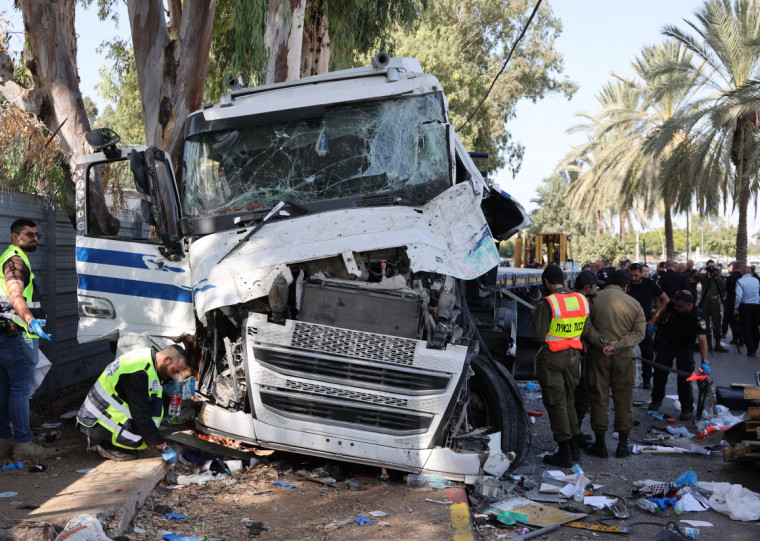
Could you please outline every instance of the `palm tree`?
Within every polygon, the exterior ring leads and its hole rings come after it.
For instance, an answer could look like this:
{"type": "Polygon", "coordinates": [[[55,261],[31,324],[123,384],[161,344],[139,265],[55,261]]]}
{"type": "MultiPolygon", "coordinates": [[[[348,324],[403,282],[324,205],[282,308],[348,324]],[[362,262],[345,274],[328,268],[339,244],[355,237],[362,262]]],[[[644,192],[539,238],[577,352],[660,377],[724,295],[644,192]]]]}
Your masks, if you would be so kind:
{"type": "MultiPolygon", "coordinates": [[[[589,143],[575,150],[566,159],[576,159],[580,156],[591,156],[591,166],[582,173],[574,188],[574,200],[579,208],[594,208],[597,213],[608,207],[620,216],[622,241],[625,221],[629,221],[632,212],[639,216],[639,220],[649,218],[656,212],[664,217],[667,256],[675,257],[672,222],[672,214],[690,210],[696,185],[688,174],[688,161],[669,160],[677,148],[681,149],[680,157],[689,148],[688,144],[678,145],[686,139],[682,133],[673,133],[670,141],[656,152],[649,152],[652,139],[656,140],[666,122],[688,109],[694,93],[699,88],[693,79],[702,72],[696,68],[687,81],[680,77],[680,85],[673,84],[674,75],[663,72],[663,66],[690,64],[692,56],[685,47],[671,41],[645,48],[632,64],[639,79],[627,79],[616,74],[614,80],[606,85],[597,97],[603,109],[596,115],[584,115],[591,123],[573,129],[582,129],[591,133],[589,143]]],[[[716,190],[711,191],[701,188],[696,192],[701,211],[713,212],[717,207],[716,190]]]]}
{"type": "Polygon", "coordinates": [[[709,94],[695,101],[693,109],[675,117],[665,126],[653,147],[656,153],[674,142],[677,134],[683,134],[683,141],[671,155],[679,168],[687,161],[689,174],[707,189],[722,189],[725,198],[730,194],[735,208],[739,213],[736,244],[736,260],[744,265],[747,259],[747,213],[750,200],[757,194],[758,184],[756,170],[752,165],[760,122],[760,102],[744,102],[744,107],[737,107],[735,101],[750,81],[760,75],[760,2],[753,0],[709,0],[695,14],[696,22],[684,21],[694,33],[687,33],[674,26],[666,26],[663,33],[689,49],[697,59],[710,69],[697,73],[697,66],[690,62],[678,62],[666,67],[665,71],[675,77],[687,77],[695,86],[709,89],[709,94]]]}

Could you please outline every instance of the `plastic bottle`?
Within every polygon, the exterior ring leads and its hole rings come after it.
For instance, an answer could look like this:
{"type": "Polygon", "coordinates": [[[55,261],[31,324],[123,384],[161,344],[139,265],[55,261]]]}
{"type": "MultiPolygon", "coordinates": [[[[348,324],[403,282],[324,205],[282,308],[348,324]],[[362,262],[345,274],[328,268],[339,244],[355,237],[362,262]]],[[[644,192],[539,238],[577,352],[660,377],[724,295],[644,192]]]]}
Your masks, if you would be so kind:
{"type": "Polygon", "coordinates": [[[169,418],[173,418],[179,416],[181,408],[182,401],[181,380],[181,375],[177,374],[175,377],[175,384],[172,388],[168,409],[167,413],[169,418]]]}
{"type": "Polygon", "coordinates": [[[585,473],[584,472],[580,466],[579,464],[576,464],[572,466],[571,471],[574,474],[579,474],[583,475],[585,473]]]}
{"type": "Polygon", "coordinates": [[[583,476],[581,475],[578,479],[575,485],[575,489],[573,495],[574,500],[577,502],[583,502],[585,494],[585,488],[582,483],[583,476]]]}
{"type": "Polygon", "coordinates": [[[679,530],[687,537],[691,539],[699,539],[700,534],[700,530],[698,528],[690,527],[684,527],[679,525],[679,530]]]}
{"type": "Polygon", "coordinates": [[[644,498],[639,498],[636,502],[639,507],[651,513],[658,513],[660,510],[658,505],[644,498]]]}
{"type": "Polygon", "coordinates": [[[450,486],[450,482],[445,479],[419,474],[408,474],[406,477],[407,486],[412,487],[427,487],[436,489],[441,488],[445,488],[450,486]]]}

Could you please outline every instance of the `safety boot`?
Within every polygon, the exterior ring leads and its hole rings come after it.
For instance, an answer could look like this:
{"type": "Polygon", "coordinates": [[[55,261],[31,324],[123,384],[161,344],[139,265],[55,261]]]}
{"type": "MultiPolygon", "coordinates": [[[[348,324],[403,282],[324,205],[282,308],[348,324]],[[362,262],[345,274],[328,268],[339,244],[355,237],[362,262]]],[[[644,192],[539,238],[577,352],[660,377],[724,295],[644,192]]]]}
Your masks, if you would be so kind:
{"type": "Polygon", "coordinates": [[[558,448],[557,452],[551,455],[547,455],[543,457],[543,462],[547,464],[560,467],[569,468],[573,465],[572,452],[571,448],[572,448],[571,440],[565,440],[567,441],[558,442],[558,448]]]}
{"type": "Polygon", "coordinates": [[[720,341],[720,339],[716,339],[715,342],[714,351],[724,353],[730,351],[725,347],[724,347],[720,341]]]}
{"type": "Polygon", "coordinates": [[[631,451],[628,446],[628,433],[619,433],[618,445],[615,453],[615,457],[619,458],[623,458],[631,455],[631,451]]]}
{"type": "Polygon", "coordinates": [[[10,438],[0,439],[0,459],[2,459],[10,456],[13,448],[13,440],[10,438]]]}
{"type": "Polygon", "coordinates": [[[586,451],[588,454],[602,458],[608,458],[608,451],[605,442],[605,433],[595,433],[595,440],[593,444],[586,449],[586,451]]]}
{"type": "Polygon", "coordinates": [[[581,432],[570,439],[571,445],[571,457],[574,462],[578,462],[580,459],[582,445],[583,441],[583,436],[581,432]]]}
{"type": "Polygon", "coordinates": [[[34,459],[44,459],[53,457],[55,453],[55,449],[43,447],[31,441],[20,443],[16,442],[13,448],[12,459],[16,461],[20,461],[34,459]]]}

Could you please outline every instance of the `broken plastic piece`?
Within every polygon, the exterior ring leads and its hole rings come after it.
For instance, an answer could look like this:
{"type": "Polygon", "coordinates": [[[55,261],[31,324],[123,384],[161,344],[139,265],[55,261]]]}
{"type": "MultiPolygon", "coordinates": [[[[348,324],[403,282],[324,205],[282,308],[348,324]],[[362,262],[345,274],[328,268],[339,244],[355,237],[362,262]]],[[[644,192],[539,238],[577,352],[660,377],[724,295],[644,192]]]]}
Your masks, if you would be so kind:
{"type": "Polygon", "coordinates": [[[373,521],[363,515],[361,515],[353,522],[360,525],[360,526],[371,525],[373,524],[373,521]]]}
{"type": "Polygon", "coordinates": [[[168,532],[163,535],[162,539],[166,541],[198,541],[198,538],[195,536],[190,536],[179,534],[175,534],[172,532],[168,532]]]}
{"type": "Polygon", "coordinates": [[[23,469],[23,463],[21,462],[14,462],[16,463],[11,463],[0,468],[2,470],[8,471],[11,470],[19,470],[23,469]]]}
{"type": "Polygon", "coordinates": [[[288,488],[293,489],[297,488],[296,485],[293,485],[285,483],[281,481],[276,481],[271,484],[274,486],[281,486],[285,488],[288,488]]]}
{"type": "Polygon", "coordinates": [[[186,518],[186,514],[181,514],[170,512],[169,513],[165,513],[163,516],[168,519],[181,520],[186,518]]]}

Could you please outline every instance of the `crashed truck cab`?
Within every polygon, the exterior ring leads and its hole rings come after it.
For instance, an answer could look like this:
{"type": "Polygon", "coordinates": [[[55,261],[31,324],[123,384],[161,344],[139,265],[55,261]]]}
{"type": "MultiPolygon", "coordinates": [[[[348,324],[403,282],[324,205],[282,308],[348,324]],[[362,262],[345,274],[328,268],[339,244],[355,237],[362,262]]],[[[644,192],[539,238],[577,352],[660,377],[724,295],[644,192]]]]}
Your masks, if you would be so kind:
{"type": "Polygon", "coordinates": [[[500,475],[527,452],[529,427],[513,377],[486,348],[481,332],[510,334],[508,311],[495,286],[499,257],[495,242],[530,224],[523,208],[506,194],[487,185],[449,123],[446,100],[436,77],[423,73],[418,60],[378,55],[370,66],[260,87],[234,90],[188,117],[180,183],[175,182],[168,156],[154,148],[121,148],[105,133],[101,151],[79,158],[76,195],[79,341],[112,340],[122,347],[138,333],[156,341],[193,333],[204,353],[196,390],[202,402],[195,424],[202,432],[255,445],[473,482],[480,474],[500,475]]]}

